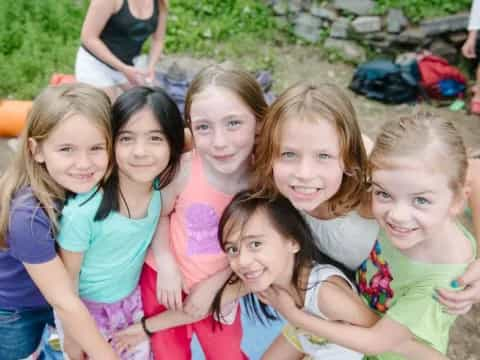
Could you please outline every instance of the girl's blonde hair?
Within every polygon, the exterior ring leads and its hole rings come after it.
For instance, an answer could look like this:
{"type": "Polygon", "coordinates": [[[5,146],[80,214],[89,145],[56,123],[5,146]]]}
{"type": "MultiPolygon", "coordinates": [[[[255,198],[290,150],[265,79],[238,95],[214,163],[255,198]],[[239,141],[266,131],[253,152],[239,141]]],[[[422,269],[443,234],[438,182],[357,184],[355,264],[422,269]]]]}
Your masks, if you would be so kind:
{"type": "Polygon", "coordinates": [[[419,112],[413,115],[390,121],[384,124],[375,142],[369,161],[370,174],[374,169],[391,168],[394,164],[395,158],[411,157],[413,159],[421,159],[425,161],[426,165],[443,172],[449,177],[449,187],[457,195],[465,184],[468,165],[467,152],[462,138],[452,122],[441,117],[425,112],[419,112]]]}
{"type": "Polygon", "coordinates": [[[339,88],[333,84],[323,83],[317,85],[309,83],[302,82],[294,85],[282,93],[271,106],[266,115],[255,152],[255,160],[252,186],[255,190],[257,195],[270,197],[278,195],[278,190],[274,182],[273,173],[273,165],[280,155],[280,142],[283,126],[287,120],[292,119],[299,121],[328,121],[336,128],[340,145],[340,157],[345,167],[342,183],[339,190],[328,202],[328,207],[331,213],[336,216],[341,216],[355,208],[363,199],[366,195],[367,185],[366,181],[367,165],[367,155],[363,143],[361,133],[353,106],[347,95],[339,88]]]}
{"type": "MultiPolygon", "coordinates": [[[[58,205],[65,201],[65,191],[49,174],[44,163],[40,163],[34,160],[29,144],[29,139],[34,139],[39,145],[48,137],[58,124],[73,115],[82,115],[97,126],[105,136],[108,154],[111,159],[112,147],[110,124],[111,105],[109,98],[104,92],[89,85],[76,83],[45,88],[35,100],[29,113],[25,127],[20,137],[18,149],[12,161],[0,179],[0,248],[6,248],[6,236],[9,224],[11,202],[19,190],[26,187],[30,187],[34,195],[52,223],[52,230],[54,234],[58,229],[58,223],[57,219],[59,210],[58,205]]],[[[111,167],[110,161],[105,178],[109,174],[111,167]]]]}
{"type": "Polygon", "coordinates": [[[192,103],[195,97],[209,87],[214,86],[223,88],[231,92],[239,98],[252,112],[255,116],[258,125],[262,122],[268,107],[262,89],[254,77],[244,70],[231,63],[209,65],[199,72],[193,80],[187,92],[185,103],[185,118],[187,125],[191,128],[191,120],[190,116],[192,103]]]}

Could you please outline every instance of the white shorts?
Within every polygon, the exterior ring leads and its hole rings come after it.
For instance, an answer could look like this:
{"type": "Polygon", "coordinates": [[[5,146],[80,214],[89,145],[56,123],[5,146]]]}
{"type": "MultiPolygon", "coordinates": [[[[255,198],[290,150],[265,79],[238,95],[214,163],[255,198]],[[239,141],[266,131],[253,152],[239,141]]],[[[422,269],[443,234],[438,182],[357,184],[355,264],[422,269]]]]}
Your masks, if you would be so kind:
{"type": "Polygon", "coordinates": [[[109,67],[89,53],[82,47],[80,47],[77,53],[75,68],[75,77],[77,81],[89,84],[98,87],[111,87],[128,83],[128,81],[122,73],[109,67]]]}

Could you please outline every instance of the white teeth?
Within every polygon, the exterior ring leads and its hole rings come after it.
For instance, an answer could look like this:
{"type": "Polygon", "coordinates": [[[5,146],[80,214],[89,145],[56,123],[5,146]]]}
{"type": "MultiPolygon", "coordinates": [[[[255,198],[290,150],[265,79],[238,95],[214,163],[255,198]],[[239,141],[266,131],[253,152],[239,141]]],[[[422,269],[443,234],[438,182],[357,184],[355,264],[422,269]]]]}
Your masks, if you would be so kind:
{"type": "Polygon", "coordinates": [[[262,275],[264,270],[262,270],[264,269],[260,270],[244,273],[244,277],[249,280],[257,278],[261,275],[262,275]]]}
{"type": "Polygon", "coordinates": [[[292,186],[293,189],[297,192],[307,194],[311,194],[316,192],[320,189],[319,188],[313,187],[295,186],[292,186]]]}
{"type": "Polygon", "coordinates": [[[388,225],[395,231],[401,233],[407,233],[415,229],[411,228],[407,228],[398,226],[391,224],[388,225]]]}
{"type": "Polygon", "coordinates": [[[93,173],[90,173],[88,174],[83,175],[79,174],[74,174],[71,176],[77,179],[82,180],[83,180],[91,178],[93,175],[93,173]]]}

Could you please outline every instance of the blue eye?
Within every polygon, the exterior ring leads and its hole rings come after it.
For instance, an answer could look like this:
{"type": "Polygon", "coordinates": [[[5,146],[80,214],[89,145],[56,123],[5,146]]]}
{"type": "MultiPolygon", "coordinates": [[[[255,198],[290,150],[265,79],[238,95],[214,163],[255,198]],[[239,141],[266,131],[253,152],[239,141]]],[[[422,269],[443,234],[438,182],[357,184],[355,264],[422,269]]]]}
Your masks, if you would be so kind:
{"type": "Polygon", "coordinates": [[[229,122],[228,120],[227,126],[229,129],[233,129],[238,128],[241,124],[242,122],[239,120],[230,120],[229,122]]]}
{"type": "Polygon", "coordinates": [[[70,146],[67,146],[59,148],[59,151],[62,152],[66,152],[68,153],[73,151],[73,147],[70,146]]]}
{"type": "Polygon", "coordinates": [[[430,201],[424,197],[415,197],[413,200],[414,204],[417,205],[422,206],[426,205],[431,204],[431,201],[430,201]]]}
{"type": "Polygon", "coordinates": [[[297,156],[296,155],[294,152],[290,151],[285,151],[280,154],[280,155],[282,159],[291,160],[289,159],[293,159],[297,156]]]}
{"type": "Polygon", "coordinates": [[[207,124],[197,124],[199,125],[195,125],[194,130],[200,132],[207,132],[205,131],[209,130],[209,125],[207,124]]]}
{"type": "Polygon", "coordinates": [[[318,155],[319,159],[329,159],[332,157],[329,154],[325,153],[319,153],[318,155]]]}
{"type": "Polygon", "coordinates": [[[391,198],[389,194],[387,192],[379,190],[374,191],[374,197],[381,199],[379,200],[387,200],[391,198]]]}
{"type": "Polygon", "coordinates": [[[104,145],[99,145],[92,147],[92,151],[96,151],[94,152],[100,151],[104,151],[106,150],[106,146],[104,145]]]}

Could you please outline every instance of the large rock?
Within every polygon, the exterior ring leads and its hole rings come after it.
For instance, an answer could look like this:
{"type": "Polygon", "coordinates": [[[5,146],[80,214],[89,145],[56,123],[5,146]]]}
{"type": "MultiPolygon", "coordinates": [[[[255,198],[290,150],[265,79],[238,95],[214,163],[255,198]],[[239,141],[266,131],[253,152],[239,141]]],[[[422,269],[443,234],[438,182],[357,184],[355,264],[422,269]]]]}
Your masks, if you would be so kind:
{"type": "Polygon", "coordinates": [[[413,28],[408,28],[400,34],[395,38],[395,42],[402,45],[416,46],[420,46],[424,44],[429,42],[430,40],[422,29],[418,27],[413,28]]]}
{"type": "Polygon", "coordinates": [[[348,38],[348,31],[350,27],[350,20],[347,18],[340,18],[338,19],[332,23],[330,31],[330,37],[335,38],[345,39],[348,38]]]}
{"type": "Polygon", "coordinates": [[[358,17],[352,21],[351,25],[355,32],[360,33],[367,33],[376,32],[381,30],[381,18],[377,16],[360,16],[358,17]]]}
{"type": "Polygon", "coordinates": [[[408,21],[403,12],[401,9],[389,9],[386,19],[386,22],[387,32],[392,33],[399,33],[408,25],[408,21]]]}
{"type": "Polygon", "coordinates": [[[298,17],[295,20],[294,31],[295,35],[302,39],[309,41],[314,43],[319,41],[320,37],[320,29],[322,25],[322,20],[319,18],[312,15],[308,13],[300,13],[298,17]]]}
{"type": "Polygon", "coordinates": [[[367,15],[371,14],[376,4],[371,0],[334,0],[334,8],[358,15],[367,15]]]}
{"type": "Polygon", "coordinates": [[[337,13],[333,10],[328,9],[321,6],[322,5],[313,4],[310,10],[311,14],[325,20],[332,22],[338,18],[338,17],[337,13]]]}
{"type": "Polygon", "coordinates": [[[428,20],[423,21],[419,24],[421,28],[427,36],[437,35],[449,32],[453,32],[466,29],[468,23],[469,17],[469,13],[461,13],[463,14],[458,14],[439,18],[428,20]]]}

